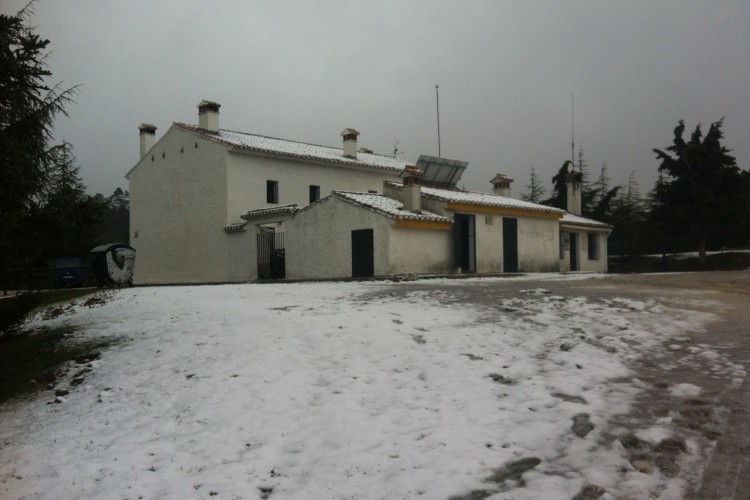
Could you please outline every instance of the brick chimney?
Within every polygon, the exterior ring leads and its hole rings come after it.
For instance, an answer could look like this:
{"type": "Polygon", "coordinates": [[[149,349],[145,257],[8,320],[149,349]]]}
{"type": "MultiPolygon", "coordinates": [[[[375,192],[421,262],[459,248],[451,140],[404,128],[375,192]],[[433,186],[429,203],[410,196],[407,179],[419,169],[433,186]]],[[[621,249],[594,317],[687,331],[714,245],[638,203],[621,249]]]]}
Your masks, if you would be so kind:
{"type": "Polygon", "coordinates": [[[144,157],[149,150],[154,146],[155,142],[155,133],[157,128],[155,125],[143,123],[137,128],[139,129],[140,143],[140,158],[144,157]]]}
{"type": "Polygon", "coordinates": [[[510,185],[514,180],[507,176],[499,173],[490,181],[493,185],[493,192],[494,194],[506,197],[511,197],[511,189],[510,185]]]}
{"type": "Polygon", "coordinates": [[[343,137],[343,156],[348,158],[357,159],[357,137],[360,133],[354,129],[350,128],[347,128],[339,134],[343,137]]]}
{"type": "Polygon", "coordinates": [[[577,215],[582,215],[582,188],[581,190],[582,175],[580,172],[572,171],[565,175],[566,185],[567,210],[570,214],[577,215]]]}
{"type": "Polygon", "coordinates": [[[415,213],[421,213],[421,182],[424,172],[415,166],[407,166],[398,176],[403,179],[402,199],[403,209],[415,213]]]}
{"type": "Polygon", "coordinates": [[[219,129],[219,112],[220,104],[211,101],[203,100],[198,105],[199,122],[198,127],[203,130],[214,133],[218,133],[219,129]]]}

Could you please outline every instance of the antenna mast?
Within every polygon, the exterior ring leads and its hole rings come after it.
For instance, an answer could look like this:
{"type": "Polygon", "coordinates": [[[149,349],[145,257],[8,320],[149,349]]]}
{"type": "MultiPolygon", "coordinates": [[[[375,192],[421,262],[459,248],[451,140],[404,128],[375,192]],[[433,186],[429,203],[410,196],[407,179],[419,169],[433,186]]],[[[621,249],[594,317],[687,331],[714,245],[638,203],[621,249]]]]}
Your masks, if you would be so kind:
{"type": "Polygon", "coordinates": [[[571,95],[571,159],[572,163],[571,164],[571,168],[574,169],[575,165],[575,156],[574,133],[574,92],[571,95]]]}
{"type": "Polygon", "coordinates": [[[439,98],[438,85],[435,86],[436,91],[436,95],[437,117],[437,122],[438,142],[438,157],[441,157],[440,131],[439,105],[439,98]]]}

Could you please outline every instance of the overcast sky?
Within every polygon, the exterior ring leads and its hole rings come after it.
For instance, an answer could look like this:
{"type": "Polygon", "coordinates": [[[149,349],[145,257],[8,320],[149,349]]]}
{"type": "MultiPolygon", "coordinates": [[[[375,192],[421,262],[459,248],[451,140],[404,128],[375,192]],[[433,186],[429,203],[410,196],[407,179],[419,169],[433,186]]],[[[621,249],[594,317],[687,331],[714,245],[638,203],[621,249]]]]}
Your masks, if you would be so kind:
{"type": "MultiPolygon", "coordinates": [[[[359,144],[382,154],[392,154],[396,139],[402,159],[415,162],[420,154],[438,155],[435,85],[439,85],[441,156],[470,162],[462,180],[465,189],[487,191],[494,173],[504,173],[514,178],[514,197],[525,191],[532,164],[549,190],[551,176],[571,154],[571,94],[575,94],[575,148],[582,147],[594,179],[605,162],[613,184],[625,183],[634,171],[645,195],[654,185],[658,164],[651,149],[670,146],[677,120],[684,119],[690,132],[699,122],[706,131],[710,123],[724,117],[725,142],[742,168],[750,167],[750,4],[747,0],[549,1],[385,1],[294,1],[38,0],[31,23],[40,35],[51,40],[49,64],[55,79],[67,86],[82,84],[69,114],[56,122],[56,137],[72,142],[88,191],[109,194],[118,186],[127,189],[125,175],[138,159],[138,124],[155,123],[158,139],[174,121],[197,123],[197,103],[204,98],[221,103],[221,128],[340,147],[340,132],[348,126],[360,130],[359,144]]],[[[2,13],[15,13],[26,1],[0,0],[2,13]]]]}

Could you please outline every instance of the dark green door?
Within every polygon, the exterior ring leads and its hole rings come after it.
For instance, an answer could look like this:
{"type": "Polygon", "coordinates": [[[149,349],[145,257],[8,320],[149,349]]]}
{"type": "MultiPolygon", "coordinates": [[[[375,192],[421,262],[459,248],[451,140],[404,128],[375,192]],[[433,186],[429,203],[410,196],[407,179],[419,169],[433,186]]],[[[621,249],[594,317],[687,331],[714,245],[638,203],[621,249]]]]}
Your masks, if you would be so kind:
{"type": "Polygon", "coordinates": [[[503,272],[518,272],[518,221],[514,218],[502,218],[503,230],[503,272]]]}
{"type": "Polygon", "coordinates": [[[363,229],[361,230],[352,230],[351,235],[352,259],[352,277],[374,277],[374,246],[373,229],[363,229]]]}
{"type": "Polygon", "coordinates": [[[463,272],[473,273],[476,272],[476,245],[475,222],[475,216],[471,214],[460,214],[456,213],[454,216],[453,233],[454,243],[454,258],[455,266],[462,269],[463,272]]]}
{"type": "Polygon", "coordinates": [[[578,271],[578,234],[570,232],[570,271],[578,271]]]}

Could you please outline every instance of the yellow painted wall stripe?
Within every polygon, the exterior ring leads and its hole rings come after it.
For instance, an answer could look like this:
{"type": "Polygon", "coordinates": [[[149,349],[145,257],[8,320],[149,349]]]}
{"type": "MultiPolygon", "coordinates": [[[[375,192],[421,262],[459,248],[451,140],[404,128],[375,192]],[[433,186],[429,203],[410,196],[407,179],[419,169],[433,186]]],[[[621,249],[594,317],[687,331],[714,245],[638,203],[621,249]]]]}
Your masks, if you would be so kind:
{"type": "Polygon", "coordinates": [[[522,209],[479,205],[473,205],[471,204],[450,202],[446,204],[446,209],[457,212],[481,213],[507,215],[551,219],[562,219],[563,213],[545,212],[540,212],[522,209]]]}
{"type": "Polygon", "coordinates": [[[394,226],[396,227],[439,230],[450,230],[451,226],[450,222],[424,220],[404,219],[396,219],[394,226]]]}

